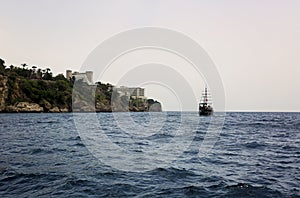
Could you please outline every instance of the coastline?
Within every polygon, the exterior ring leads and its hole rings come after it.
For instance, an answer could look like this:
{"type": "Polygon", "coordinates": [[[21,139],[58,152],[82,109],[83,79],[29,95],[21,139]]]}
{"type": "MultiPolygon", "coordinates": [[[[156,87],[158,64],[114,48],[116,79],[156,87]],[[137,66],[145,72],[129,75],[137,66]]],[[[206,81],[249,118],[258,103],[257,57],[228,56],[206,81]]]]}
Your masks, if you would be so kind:
{"type": "Polygon", "coordinates": [[[144,96],[144,89],[139,87],[123,89],[107,83],[98,82],[92,83],[92,71],[81,74],[70,76],[70,72],[68,69],[66,77],[63,74],[53,75],[50,68],[43,69],[33,65],[32,68],[27,68],[28,65],[24,63],[21,67],[13,66],[7,67],[4,60],[0,59],[0,113],[56,113],[79,112],[136,112],[161,111],[161,103],[153,99],[144,96]],[[89,77],[89,81],[85,80],[89,77]]]}

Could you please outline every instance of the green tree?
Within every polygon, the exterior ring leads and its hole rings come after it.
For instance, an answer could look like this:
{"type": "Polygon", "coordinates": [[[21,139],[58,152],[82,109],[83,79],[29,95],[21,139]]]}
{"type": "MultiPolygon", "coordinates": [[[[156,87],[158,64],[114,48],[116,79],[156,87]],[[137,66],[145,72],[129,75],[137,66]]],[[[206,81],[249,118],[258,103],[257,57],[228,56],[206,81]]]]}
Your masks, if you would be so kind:
{"type": "Polygon", "coordinates": [[[21,64],[21,65],[23,68],[24,71],[25,69],[28,65],[25,63],[21,64]]]}
{"type": "Polygon", "coordinates": [[[39,68],[37,71],[37,77],[38,79],[42,79],[42,70],[39,68]]]}
{"type": "Polygon", "coordinates": [[[5,62],[4,60],[0,58],[0,74],[4,74],[5,70],[5,64],[4,66],[5,62]]]}
{"type": "Polygon", "coordinates": [[[58,80],[62,80],[67,81],[67,80],[64,76],[63,74],[59,74],[53,78],[53,80],[58,81],[58,80]]]}
{"type": "Polygon", "coordinates": [[[49,72],[52,70],[50,68],[46,68],[46,73],[44,75],[43,79],[46,80],[53,80],[52,72],[49,72]]]}
{"type": "Polygon", "coordinates": [[[4,60],[0,58],[0,67],[1,67],[5,68],[5,64],[4,66],[5,62],[4,60]]]}

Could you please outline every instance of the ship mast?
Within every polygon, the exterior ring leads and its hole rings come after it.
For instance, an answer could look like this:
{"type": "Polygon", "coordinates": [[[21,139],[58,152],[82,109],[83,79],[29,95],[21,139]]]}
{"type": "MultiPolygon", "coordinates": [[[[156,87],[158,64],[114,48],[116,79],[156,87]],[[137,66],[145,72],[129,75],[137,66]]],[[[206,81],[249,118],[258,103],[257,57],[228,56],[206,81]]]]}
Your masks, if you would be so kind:
{"type": "Polygon", "coordinates": [[[204,103],[206,103],[206,105],[208,101],[207,88],[206,86],[205,88],[205,92],[204,99],[204,103]]]}
{"type": "Polygon", "coordinates": [[[206,106],[209,105],[209,94],[206,86],[205,89],[203,93],[202,94],[202,99],[200,103],[200,105],[206,106]]]}

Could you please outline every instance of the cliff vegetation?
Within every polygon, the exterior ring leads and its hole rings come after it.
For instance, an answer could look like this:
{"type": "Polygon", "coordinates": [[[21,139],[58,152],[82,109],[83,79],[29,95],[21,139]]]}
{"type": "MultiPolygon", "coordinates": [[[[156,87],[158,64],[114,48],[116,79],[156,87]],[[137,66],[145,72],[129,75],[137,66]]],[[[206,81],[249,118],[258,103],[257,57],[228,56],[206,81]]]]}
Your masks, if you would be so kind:
{"type": "Polygon", "coordinates": [[[131,97],[121,96],[116,92],[113,91],[114,86],[110,84],[106,84],[98,82],[91,86],[79,81],[74,81],[74,79],[66,79],[63,74],[53,75],[50,68],[41,69],[36,66],[32,66],[30,67],[25,63],[20,66],[13,66],[15,65],[6,66],[4,60],[0,58],[0,112],[65,112],[78,111],[82,112],[93,111],[101,112],[122,111],[161,111],[161,104],[153,99],[144,100],[138,99],[134,99],[131,97]]]}

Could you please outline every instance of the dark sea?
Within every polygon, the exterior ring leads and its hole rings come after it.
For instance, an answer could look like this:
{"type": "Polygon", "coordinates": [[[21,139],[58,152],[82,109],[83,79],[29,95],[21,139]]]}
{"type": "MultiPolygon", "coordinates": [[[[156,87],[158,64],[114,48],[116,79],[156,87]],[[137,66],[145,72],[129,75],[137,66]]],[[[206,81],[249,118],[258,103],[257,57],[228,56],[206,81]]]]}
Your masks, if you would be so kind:
{"type": "Polygon", "coordinates": [[[199,117],[197,112],[166,112],[162,113],[119,113],[116,117],[112,113],[82,114],[78,117],[72,113],[60,114],[0,114],[0,197],[271,197],[300,197],[300,113],[227,113],[220,131],[213,134],[215,139],[208,135],[212,117],[199,117]],[[209,147],[201,147],[205,140],[211,140],[209,147]],[[97,122],[89,117],[92,115],[97,118],[97,122]],[[121,117],[132,119],[127,121],[121,117]]]}

